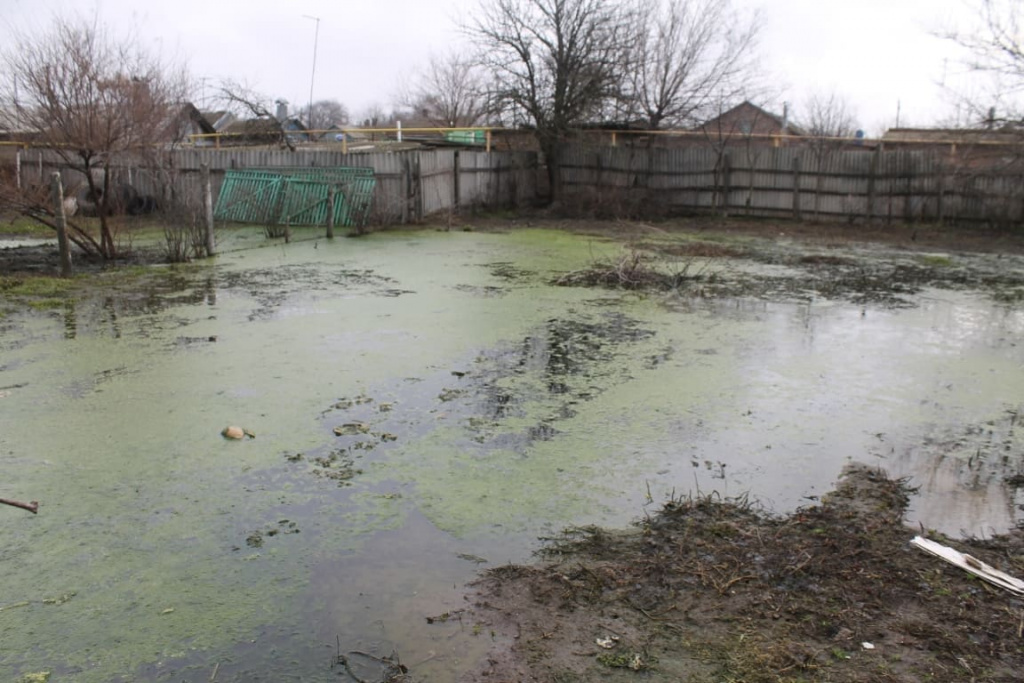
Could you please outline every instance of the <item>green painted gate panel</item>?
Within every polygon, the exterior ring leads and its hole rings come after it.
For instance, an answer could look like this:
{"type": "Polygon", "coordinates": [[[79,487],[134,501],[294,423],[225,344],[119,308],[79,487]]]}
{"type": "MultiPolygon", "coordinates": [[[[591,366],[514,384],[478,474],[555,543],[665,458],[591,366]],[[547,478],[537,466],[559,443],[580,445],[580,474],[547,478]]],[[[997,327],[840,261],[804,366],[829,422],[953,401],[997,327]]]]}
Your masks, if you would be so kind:
{"type": "Polygon", "coordinates": [[[220,191],[215,209],[215,218],[219,220],[260,223],[267,222],[265,218],[273,214],[280,201],[282,191],[283,177],[279,174],[256,171],[238,171],[228,170],[220,191]]]}
{"type": "Polygon", "coordinates": [[[327,220],[327,201],[329,188],[335,187],[334,216],[336,226],[362,226],[367,221],[376,181],[372,168],[337,167],[339,168],[305,168],[227,170],[215,209],[215,219],[260,224],[325,225],[327,220]]]}

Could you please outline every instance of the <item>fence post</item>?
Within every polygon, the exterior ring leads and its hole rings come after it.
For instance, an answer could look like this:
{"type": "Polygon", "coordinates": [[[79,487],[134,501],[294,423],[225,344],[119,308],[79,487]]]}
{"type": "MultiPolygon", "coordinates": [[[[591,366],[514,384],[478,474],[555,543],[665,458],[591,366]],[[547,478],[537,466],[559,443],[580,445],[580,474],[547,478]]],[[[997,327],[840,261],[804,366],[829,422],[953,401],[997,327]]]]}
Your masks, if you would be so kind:
{"type": "Polygon", "coordinates": [[[58,240],[60,267],[60,277],[70,277],[72,273],[71,253],[67,233],[66,216],[64,206],[64,197],[60,173],[55,171],[51,176],[52,200],[54,204],[58,240]]]}
{"type": "Polygon", "coordinates": [[[725,151],[722,155],[721,167],[721,216],[728,217],[729,200],[731,192],[731,155],[729,151],[725,151]]]}
{"type": "Polygon", "coordinates": [[[421,165],[421,156],[419,152],[416,152],[413,164],[414,180],[414,216],[417,223],[422,222],[424,210],[423,201],[423,181],[421,165]]]}
{"type": "Polygon", "coordinates": [[[874,221],[876,192],[876,179],[881,151],[879,147],[872,153],[869,165],[867,192],[867,200],[866,215],[867,223],[870,224],[874,221]]]}
{"type": "Polygon", "coordinates": [[[336,191],[335,187],[333,184],[328,187],[327,195],[326,238],[329,239],[334,239],[335,208],[334,210],[336,191]]]}
{"type": "Polygon", "coordinates": [[[20,191],[22,188],[21,159],[21,151],[19,148],[16,152],[15,161],[16,189],[20,191]]]}
{"type": "Polygon", "coordinates": [[[216,252],[214,230],[214,221],[211,177],[210,168],[208,163],[201,163],[201,177],[203,188],[203,199],[205,242],[205,249],[208,257],[213,256],[216,252]]]}
{"type": "Polygon", "coordinates": [[[404,154],[402,158],[402,184],[404,188],[404,200],[402,203],[402,209],[400,219],[402,224],[406,224],[410,222],[410,207],[412,199],[412,181],[411,162],[408,154],[404,154]]]}
{"type": "Polygon", "coordinates": [[[801,157],[799,154],[794,156],[792,164],[793,176],[793,218],[798,221],[802,220],[800,189],[801,177],[801,157]]]}
{"type": "Polygon", "coordinates": [[[460,206],[461,184],[461,166],[460,151],[455,149],[453,161],[453,191],[452,206],[455,213],[459,213],[460,206]]]}

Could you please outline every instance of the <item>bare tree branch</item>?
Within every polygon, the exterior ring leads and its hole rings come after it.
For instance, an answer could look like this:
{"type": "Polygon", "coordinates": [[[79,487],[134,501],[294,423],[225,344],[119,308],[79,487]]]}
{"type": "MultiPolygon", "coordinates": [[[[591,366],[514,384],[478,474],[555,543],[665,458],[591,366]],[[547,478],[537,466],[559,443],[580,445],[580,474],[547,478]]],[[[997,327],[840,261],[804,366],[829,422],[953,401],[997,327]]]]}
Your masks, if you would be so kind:
{"type": "Polygon", "coordinates": [[[936,36],[947,40],[963,49],[962,64],[970,75],[970,91],[958,91],[954,88],[952,94],[959,107],[966,109],[975,124],[989,126],[1010,124],[1019,125],[1024,124],[1024,46],[1024,0],[979,0],[975,20],[972,26],[951,28],[935,32],[936,36]]]}
{"type": "Polygon", "coordinates": [[[852,106],[845,98],[833,91],[828,93],[813,93],[804,104],[803,129],[810,137],[807,143],[815,150],[835,149],[846,143],[846,139],[852,138],[859,127],[854,114],[852,106]]]}
{"type": "Polygon", "coordinates": [[[470,127],[480,124],[487,112],[487,99],[484,90],[480,67],[474,60],[457,51],[451,51],[442,55],[432,55],[427,65],[416,77],[413,86],[400,95],[401,104],[412,112],[415,117],[422,117],[437,127],[470,127]]]}
{"type": "Polygon", "coordinates": [[[300,120],[308,122],[310,130],[325,131],[334,126],[342,126],[349,123],[349,110],[340,102],[333,99],[318,100],[312,104],[312,115],[310,115],[310,109],[308,105],[299,110],[296,116],[300,120]]]}
{"type": "Polygon", "coordinates": [[[730,0],[639,0],[635,40],[629,71],[628,89],[624,94],[625,113],[631,116],[642,116],[650,128],[656,129],[665,124],[676,126],[691,125],[705,119],[725,102],[737,101],[741,95],[749,96],[757,71],[755,58],[758,37],[762,21],[759,12],[744,17],[732,9],[730,0]]]}
{"type": "Polygon", "coordinates": [[[218,84],[216,99],[227,108],[240,113],[244,117],[253,117],[231,124],[231,128],[240,128],[240,135],[255,138],[267,137],[290,151],[295,151],[295,145],[285,129],[283,121],[279,120],[268,97],[258,92],[247,84],[227,79],[218,84]]]}

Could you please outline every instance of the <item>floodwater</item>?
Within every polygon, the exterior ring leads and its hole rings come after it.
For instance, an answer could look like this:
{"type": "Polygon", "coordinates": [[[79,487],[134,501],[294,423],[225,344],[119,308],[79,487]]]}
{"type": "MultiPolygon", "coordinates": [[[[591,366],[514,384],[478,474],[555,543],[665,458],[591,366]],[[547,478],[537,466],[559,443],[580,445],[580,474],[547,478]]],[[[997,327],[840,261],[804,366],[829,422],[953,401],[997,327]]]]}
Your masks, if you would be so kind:
{"type": "MultiPolygon", "coordinates": [[[[59,681],[335,681],[346,673],[332,664],[339,651],[399,657],[420,681],[452,682],[489,644],[490,632],[462,614],[464,585],[482,568],[529,560],[538,538],[572,524],[624,525],[674,494],[749,495],[773,511],[786,512],[827,492],[847,462],[876,464],[920,487],[910,518],[951,534],[1003,532],[1021,519],[1022,443],[1019,417],[1024,397],[1024,311],[975,291],[924,290],[902,309],[815,299],[795,303],[637,294],[548,285],[551,276],[617,253],[619,246],[588,237],[534,230],[508,234],[404,233],[267,245],[258,233],[237,233],[224,253],[208,263],[102,276],[88,292],[60,307],[0,317],[0,497],[40,501],[39,515],[0,506],[0,681],[48,671],[59,681]],[[228,442],[219,433],[233,423],[252,431],[256,438],[228,442]]],[[[379,680],[380,662],[351,654],[352,667],[365,679],[379,680]]]]}

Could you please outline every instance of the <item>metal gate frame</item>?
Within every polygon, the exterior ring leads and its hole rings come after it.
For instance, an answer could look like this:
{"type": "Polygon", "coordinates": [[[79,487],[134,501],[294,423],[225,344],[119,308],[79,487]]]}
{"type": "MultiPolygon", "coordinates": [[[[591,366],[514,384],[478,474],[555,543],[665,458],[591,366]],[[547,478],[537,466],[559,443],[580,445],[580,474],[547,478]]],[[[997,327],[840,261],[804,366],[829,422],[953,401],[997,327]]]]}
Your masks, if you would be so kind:
{"type": "Polygon", "coordinates": [[[376,180],[373,169],[352,167],[320,168],[303,168],[249,169],[229,169],[225,173],[215,210],[215,218],[219,220],[270,225],[320,226],[326,224],[328,216],[327,203],[330,188],[335,188],[334,213],[334,226],[361,227],[366,224],[376,180]]]}

